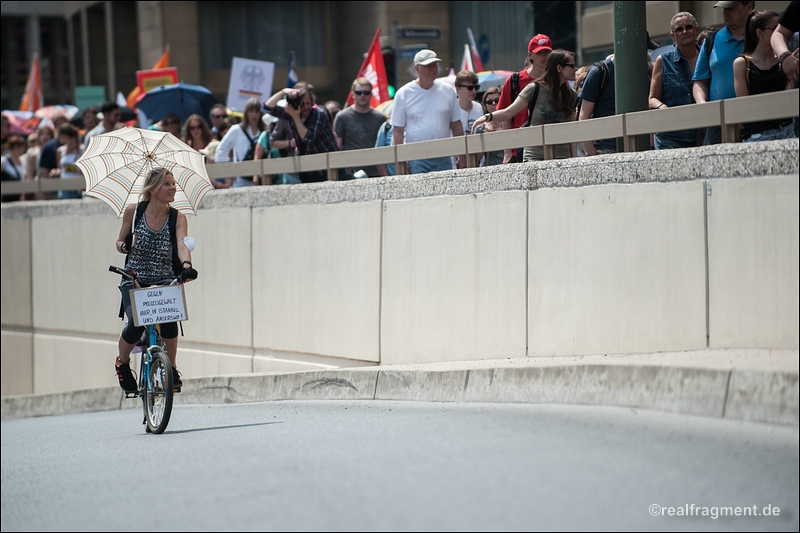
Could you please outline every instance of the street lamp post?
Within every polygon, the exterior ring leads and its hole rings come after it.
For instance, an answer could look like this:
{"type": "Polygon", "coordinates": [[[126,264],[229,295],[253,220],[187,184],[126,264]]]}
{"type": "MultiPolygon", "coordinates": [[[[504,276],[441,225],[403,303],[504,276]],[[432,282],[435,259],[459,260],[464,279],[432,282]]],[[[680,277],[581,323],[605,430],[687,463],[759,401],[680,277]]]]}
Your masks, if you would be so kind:
{"type": "MultiPolygon", "coordinates": [[[[621,114],[648,110],[649,81],[646,57],[647,50],[646,3],[635,1],[615,1],[613,6],[614,18],[614,51],[615,95],[616,113],[621,114]]],[[[650,149],[649,136],[643,135],[637,137],[637,151],[650,149]]],[[[620,151],[625,148],[617,147],[620,151]]]]}

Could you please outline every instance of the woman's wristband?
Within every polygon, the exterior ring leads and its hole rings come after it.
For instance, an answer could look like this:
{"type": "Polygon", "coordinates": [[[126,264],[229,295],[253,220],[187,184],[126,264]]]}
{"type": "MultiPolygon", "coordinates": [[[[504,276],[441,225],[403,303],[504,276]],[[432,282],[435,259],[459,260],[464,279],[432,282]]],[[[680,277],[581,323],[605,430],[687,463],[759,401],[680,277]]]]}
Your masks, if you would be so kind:
{"type": "Polygon", "coordinates": [[[782,62],[786,57],[791,55],[791,52],[787,50],[788,51],[783,52],[778,58],[779,62],[782,62]]]}
{"type": "Polygon", "coordinates": [[[486,121],[488,122],[492,122],[493,118],[493,114],[494,113],[490,112],[486,114],[485,113],[486,121]]]}
{"type": "Polygon", "coordinates": [[[182,266],[188,264],[188,268],[192,268],[193,265],[192,265],[191,261],[187,260],[185,260],[182,262],[182,266]]]}

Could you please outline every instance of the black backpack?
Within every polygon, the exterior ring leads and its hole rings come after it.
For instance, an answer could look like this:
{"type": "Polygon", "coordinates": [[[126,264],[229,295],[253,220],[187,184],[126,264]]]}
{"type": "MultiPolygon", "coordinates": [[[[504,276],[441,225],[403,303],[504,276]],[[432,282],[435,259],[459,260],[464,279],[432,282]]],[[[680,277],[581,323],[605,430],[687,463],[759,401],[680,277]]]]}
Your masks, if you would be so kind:
{"type": "MultiPolygon", "coordinates": [[[[528,117],[525,123],[520,127],[526,127],[530,126],[532,113],[538,99],[540,87],[534,82],[530,82],[535,84],[534,93],[528,107],[528,117]]],[[[519,72],[514,72],[511,76],[510,86],[511,90],[511,97],[510,102],[514,102],[519,94],[519,72]]],[[[524,148],[514,149],[515,155],[511,158],[510,162],[522,162],[522,155],[524,148]]]]}
{"type": "Polygon", "coordinates": [[[255,150],[257,139],[250,136],[246,131],[246,127],[242,127],[242,130],[245,135],[250,143],[249,149],[247,153],[242,161],[247,161],[254,160],[255,150]]]}
{"type": "MultiPolygon", "coordinates": [[[[609,77],[610,75],[606,61],[607,60],[602,60],[594,63],[593,66],[598,68],[601,78],[598,92],[598,96],[603,93],[608,83],[609,77]]],[[[582,98],[578,97],[576,104],[576,116],[580,115],[581,106],[582,102],[582,98]]]]}
{"type": "MultiPolygon", "coordinates": [[[[241,131],[243,132],[250,143],[249,149],[242,161],[249,161],[254,160],[255,151],[257,142],[257,137],[251,137],[247,132],[247,126],[242,126],[241,131]]],[[[253,176],[241,176],[242,179],[252,182],[253,180],[253,176]]]]}
{"type": "Polygon", "coordinates": [[[718,30],[715,29],[709,32],[703,44],[706,45],[707,56],[710,60],[710,55],[713,49],[715,37],[718,30]]]}
{"type": "Polygon", "coordinates": [[[601,78],[598,95],[599,94],[603,93],[608,83],[609,75],[608,65],[605,59],[597,62],[593,65],[596,66],[600,72],[601,78]]]}

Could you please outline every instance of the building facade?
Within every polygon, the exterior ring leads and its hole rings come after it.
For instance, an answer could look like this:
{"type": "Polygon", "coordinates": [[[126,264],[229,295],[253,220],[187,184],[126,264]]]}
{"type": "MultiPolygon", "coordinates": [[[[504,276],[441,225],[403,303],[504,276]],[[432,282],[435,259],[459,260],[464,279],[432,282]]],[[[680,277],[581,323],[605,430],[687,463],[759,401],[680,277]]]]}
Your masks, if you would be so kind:
{"type": "MultiPolygon", "coordinates": [[[[414,78],[411,59],[416,48],[429,46],[443,59],[441,75],[459,68],[470,27],[487,69],[518,70],[523,66],[528,39],[536,33],[548,33],[556,47],[576,50],[578,64],[588,64],[613,52],[613,1],[561,2],[478,1],[400,2],[378,1],[368,2],[338,1],[259,2],[121,1],[1,2],[2,109],[18,108],[33,53],[39,53],[46,104],[73,104],[76,86],[104,86],[109,99],[119,91],[127,95],[136,85],[136,70],[150,69],[169,46],[170,65],[178,68],[179,80],[208,87],[220,102],[225,102],[233,56],[275,62],[273,90],[279,90],[286,79],[290,52],[295,52],[298,77],[315,85],[320,99],[344,100],[377,28],[381,28],[381,39],[393,84],[398,87],[414,78]],[[401,38],[393,28],[435,28],[438,36],[428,39],[401,38]]],[[[702,25],[722,26],[722,12],[710,2],[648,1],[647,6],[647,29],[658,44],[670,44],[669,23],[673,13],[690,10],[702,25]]],[[[781,11],[788,2],[758,2],[757,8],[781,11]]]]}

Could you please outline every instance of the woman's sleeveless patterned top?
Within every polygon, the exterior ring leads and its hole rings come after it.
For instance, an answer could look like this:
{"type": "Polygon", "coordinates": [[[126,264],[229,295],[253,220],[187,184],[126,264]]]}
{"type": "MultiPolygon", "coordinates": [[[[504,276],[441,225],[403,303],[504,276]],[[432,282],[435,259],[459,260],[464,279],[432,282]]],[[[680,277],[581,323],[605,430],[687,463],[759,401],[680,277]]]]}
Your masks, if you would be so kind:
{"type": "Polygon", "coordinates": [[[140,274],[140,282],[151,283],[176,277],[172,265],[172,250],[169,226],[169,216],[165,221],[163,227],[158,231],[153,231],[146,222],[146,214],[143,214],[134,229],[136,236],[136,242],[129,255],[126,264],[126,268],[131,268],[140,274]]]}

